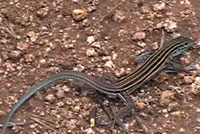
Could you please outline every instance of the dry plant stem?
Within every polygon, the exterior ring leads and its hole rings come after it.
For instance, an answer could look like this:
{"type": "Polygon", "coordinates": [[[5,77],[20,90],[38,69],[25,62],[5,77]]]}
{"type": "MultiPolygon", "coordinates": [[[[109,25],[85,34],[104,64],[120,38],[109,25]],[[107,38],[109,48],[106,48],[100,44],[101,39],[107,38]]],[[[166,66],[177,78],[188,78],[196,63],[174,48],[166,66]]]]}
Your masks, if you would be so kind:
{"type": "Polygon", "coordinates": [[[162,48],[164,44],[165,40],[165,33],[164,29],[161,29],[161,35],[160,48],[162,48]]]}
{"type": "Polygon", "coordinates": [[[31,119],[39,124],[40,124],[52,130],[54,130],[54,126],[53,123],[52,123],[49,121],[48,121],[42,117],[35,115],[33,115],[29,118],[31,119]]]}
{"type": "MultiPolygon", "coordinates": [[[[16,123],[12,122],[9,122],[8,127],[21,126],[22,126],[33,123],[33,121],[30,121],[26,122],[20,122],[16,123]]],[[[3,124],[0,124],[0,127],[3,127],[3,124]]]]}

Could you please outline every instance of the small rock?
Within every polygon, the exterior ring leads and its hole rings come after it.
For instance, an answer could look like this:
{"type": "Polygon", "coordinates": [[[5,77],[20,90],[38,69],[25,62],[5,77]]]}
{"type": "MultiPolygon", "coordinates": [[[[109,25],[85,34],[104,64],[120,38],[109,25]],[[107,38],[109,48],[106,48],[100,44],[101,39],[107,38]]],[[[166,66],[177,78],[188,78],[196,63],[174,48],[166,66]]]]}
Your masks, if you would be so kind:
{"type": "Polygon", "coordinates": [[[181,116],[182,112],[180,111],[174,111],[176,112],[172,112],[171,114],[177,116],[181,116]]]}
{"type": "Polygon", "coordinates": [[[173,103],[169,103],[168,107],[168,111],[171,111],[169,112],[174,111],[175,111],[179,104],[176,102],[171,102],[173,103]]]}
{"type": "Polygon", "coordinates": [[[164,22],[164,27],[167,32],[174,32],[177,28],[177,23],[173,21],[169,20],[168,21],[167,20],[165,24],[164,22]]]}
{"type": "Polygon", "coordinates": [[[121,29],[120,31],[119,29],[118,36],[118,37],[122,37],[127,34],[128,34],[128,31],[127,31],[123,29],[121,29]]]}
{"type": "Polygon", "coordinates": [[[74,110],[77,112],[79,112],[81,108],[80,107],[79,105],[78,105],[74,107],[74,110]]]}
{"type": "Polygon", "coordinates": [[[12,72],[14,72],[16,69],[16,64],[12,63],[6,62],[4,65],[7,71],[12,72]]]}
{"type": "Polygon", "coordinates": [[[120,70],[115,70],[114,72],[117,77],[121,77],[121,76],[125,75],[126,72],[124,68],[120,68],[120,70]]]}
{"type": "Polygon", "coordinates": [[[64,106],[64,102],[59,102],[58,101],[57,106],[62,107],[64,106]]]}
{"type": "Polygon", "coordinates": [[[45,8],[40,8],[37,12],[37,16],[41,19],[42,19],[48,15],[49,11],[49,7],[43,7],[45,8]]]}
{"type": "Polygon", "coordinates": [[[142,48],[146,46],[146,43],[145,43],[141,41],[140,41],[136,44],[138,44],[138,46],[142,47],[142,48]]]}
{"type": "Polygon", "coordinates": [[[38,37],[36,33],[33,31],[31,31],[27,33],[27,35],[33,43],[34,42],[36,41],[38,37]]]}
{"type": "Polygon", "coordinates": [[[156,50],[160,47],[159,46],[158,42],[153,42],[152,45],[152,49],[156,50]]]}
{"type": "Polygon", "coordinates": [[[105,64],[105,66],[113,69],[114,67],[115,69],[115,66],[113,62],[111,61],[107,61],[105,64]]]}
{"type": "Polygon", "coordinates": [[[163,27],[167,32],[174,32],[177,28],[177,23],[169,19],[168,19],[166,20],[164,21],[166,22],[161,22],[156,25],[157,28],[160,29],[163,27]]]}
{"type": "Polygon", "coordinates": [[[90,57],[98,55],[97,54],[97,53],[94,48],[89,48],[88,50],[87,48],[86,55],[90,57]]]}
{"type": "Polygon", "coordinates": [[[184,128],[180,128],[179,131],[179,132],[184,133],[185,131],[185,129],[184,128]]]}
{"type": "Polygon", "coordinates": [[[7,115],[5,112],[0,110],[0,116],[2,116],[7,115]]]}
{"type": "Polygon", "coordinates": [[[64,92],[66,91],[62,90],[59,90],[56,94],[59,99],[64,98],[65,97],[65,93],[64,92]]]}
{"type": "Polygon", "coordinates": [[[49,94],[45,97],[45,101],[46,100],[49,102],[53,103],[56,99],[54,95],[53,94],[49,94]]]}
{"type": "Polygon", "coordinates": [[[196,120],[199,124],[200,122],[200,118],[197,118],[196,120]]]}
{"type": "Polygon", "coordinates": [[[138,32],[134,34],[133,39],[134,40],[141,40],[145,39],[146,35],[144,32],[138,32]]]}
{"type": "Polygon", "coordinates": [[[75,71],[82,72],[85,68],[86,67],[80,64],[78,64],[76,68],[75,66],[73,69],[75,71]]]}
{"type": "Polygon", "coordinates": [[[84,130],[86,133],[87,134],[95,134],[95,132],[92,128],[88,128],[84,130]]]}
{"type": "Polygon", "coordinates": [[[19,58],[21,54],[21,52],[16,50],[10,52],[10,57],[14,59],[17,58],[19,58]]]}
{"type": "Polygon", "coordinates": [[[193,83],[200,84],[200,77],[196,77],[195,80],[195,82],[193,83]]]}
{"type": "Polygon", "coordinates": [[[165,81],[169,79],[169,75],[168,74],[164,72],[160,72],[154,79],[155,81],[159,83],[163,83],[165,81]]]}
{"type": "Polygon", "coordinates": [[[17,49],[21,50],[24,51],[22,50],[27,50],[29,46],[29,44],[27,43],[22,42],[18,42],[17,45],[17,49]]]}
{"type": "Polygon", "coordinates": [[[113,16],[113,20],[116,22],[120,22],[119,23],[126,19],[125,13],[121,11],[119,11],[119,10],[115,12],[113,16]]]}
{"type": "Polygon", "coordinates": [[[94,12],[97,8],[97,6],[93,5],[92,5],[88,7],[87,10],[89,13],[92,12],[94,12]]]}
{"type": "Polygon", "coordinates": [[[92,47],[100,49],[101,47],[101,42],[93,42],[91,45],[92,47]]]}
{"type": "Polygon", "coordinates": [[[29,126],[31,129],[35,129],[38,125],[36,123],[34,124],[29,125],[29,126]]]}
{"type": "Polygon", "coordinates": [[[200,108],[197,108],[196,111],[198,113],[200,113],[200,108]]]}
{"type": "Polygon", "coordinates": [[[175,93],[171,91],[167,90],[163,92],[162,91],[160,102],[161,105],[167,105],[172,101],[170,100],[174,99],[175,95],[175,93]]]}
{"type": "Polygon", "coordinates": [[[72,2],[76,3],[80,2],[80,0],[72,0],[72,2]]]}
{"type": "Polygon", "coordinates": [[[191,88],[191,92],[196,95],[200,93],[200,84],[192,83],[191,88]]]}
{"type": "Polygon", "coordinates": [[[74,44],[69,44],[64,46],[66,47],[64,48],[73,49],[74,48],[74,44]]]}
{"type": "Polygon", "coordinates": [[[84,19],[82,22],[82,25],[86,27],[88,27],[90,25],[90,21],[88,19],[84,19]]]}
{"type": "Polygon", "coordinates": [[[194,76],[184,76],[184,82],[187,84],[189,84],[193,82],[194,80],[194,76]]]}
{"type": "Polygon", "coordinates": [[[86,9],[74,9],[72,12],[72,16],[74,20],[79,21],[80,21],[86,18],[88,14],[88,13],[86,9]]]}
{"type": "Polygon", "coordinates": [[[46,59],[40,59],[39,62],[41,64],[45,64],[47,62],[46,59]]]}
{"type": "Polygon", "coordinates": [[[142,14],[145,14],[150,12],[150,10],[149,6],[144,6],[146,5],[142,6],[141,11],[142,14]]]}
{"type": "Polygon", "coordinates": [[[68,91],[69,93],[70,89],[68,86],[64,85],[62,88],[63,91],[67,93],[68,91]]]}
{"type": "Polygon", "coordinates": [[[156,11],[160,11],[164,9],[165,8],[165,4],[166,3],[162,2],[158,4],[156,4],[154,5],[153,10],[156,11]]]}
{"type": "Polygon", "coordinates": [[[88,36],[87,38],[87,42],[90,44],[94,42],[95,41],[95,37],[93,36],[88,36]]]}
{"type": "Polygon", "coordinates": [[[142,110],[148,106],[143,102],[139,102],[138,101],[137,106],[140,110],[142,110]]]}
{"type": "Polygon", "coordinates": [[[163,109],[162,112],[164,113],[168,113],[168,110],[167,109],[163,109]]]}
{"type": "Polygon", "coordinates": [[[35,60],[35,56],[32,54],[29,54],[25,55],[25,58],[26,62],[31,62],[35,60]]]}

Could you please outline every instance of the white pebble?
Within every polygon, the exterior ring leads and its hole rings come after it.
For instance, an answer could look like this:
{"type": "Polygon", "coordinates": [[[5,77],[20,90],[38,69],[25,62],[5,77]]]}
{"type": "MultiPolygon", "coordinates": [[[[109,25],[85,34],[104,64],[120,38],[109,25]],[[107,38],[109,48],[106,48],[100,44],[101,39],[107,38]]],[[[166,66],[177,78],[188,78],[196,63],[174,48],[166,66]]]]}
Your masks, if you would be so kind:
{"type": "Polygon", "coordinates": [[[111,68],[115,68],[115,66],[112,61],[107,61],[105,64],[105,66],[111,68]]]}
{"type": "Polygon", "coordinates": [[[87,38],[87,42],[90,44],[94,42],[95,40],[94,36],[88,36],[87,38]]]}

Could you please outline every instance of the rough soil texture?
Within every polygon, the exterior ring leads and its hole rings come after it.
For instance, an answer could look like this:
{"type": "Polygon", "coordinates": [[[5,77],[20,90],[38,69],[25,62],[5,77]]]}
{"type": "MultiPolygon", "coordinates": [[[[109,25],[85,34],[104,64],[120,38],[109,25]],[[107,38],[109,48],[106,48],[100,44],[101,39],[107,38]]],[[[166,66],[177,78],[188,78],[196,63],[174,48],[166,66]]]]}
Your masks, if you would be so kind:
{"type": "MultiPolygon", "coordinates": [[[[162,34],[162,28],[165,32],[166,42],[177,36],[181,35],[192,39],[197,42],[196,49],[186,53],[180,60],[181,64],[188,65],[193,62],[197,69],[189,72],[183,72],[176,74],[166,74],[160,75],[153,80],[149,82],[132,95],[138,106],[139,116],[150,130],[155,134],[200,134],[200,128],[200,57],[199,49],[200,41],[200,0],[123,0],[125,1],[118,0],[0,0],[0,105],[0,121],[3,122],[8,112],[17,101],[21,97],[25,94],[27,90],[49,76],[66,69],[71,69],[86,73],[90,75],[101,76],[107,74],[111,74],[117,77],[123,76],[136,68],[138,64],[135,62],[134,57],[144,50],[156,50],[159,46],[162,34]],[[71,16],[75,11],[78,15],[71,16]]],[[[91,109],[97,106],[98,110],[97,116],[106,117],[95,99],[95,93],[88,93],[85,97],[70,81],[62,81],[48,87],[43,91],[39,92],[20,108],[12,119],[13,122],[34,121],[33,123],[22,126],[16,126],[7,131],[11,134],[95,134],[93,133],[119,134],[123,131],[116,125],[107,128],[91,127],[87,121],[88,116],[91,109]]],[[[126,118],[125,122],[131,133],[135,134],[139,134],[143,133],[136,123],[133,114],[126,118]]],[[[122,107],[121,103],[115,100],[110,101],[116,111],[122,107]]]]}

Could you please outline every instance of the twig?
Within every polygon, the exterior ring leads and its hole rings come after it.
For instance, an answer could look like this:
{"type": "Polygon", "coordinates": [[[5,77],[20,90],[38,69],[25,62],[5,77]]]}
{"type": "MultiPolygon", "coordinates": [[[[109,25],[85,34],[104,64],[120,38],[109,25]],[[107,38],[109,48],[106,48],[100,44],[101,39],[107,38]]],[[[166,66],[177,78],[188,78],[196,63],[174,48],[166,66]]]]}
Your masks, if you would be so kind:
{"type": "Polygon", "coordinates": [[[165,40],[165,32],[162,28],[161,30],[161,35],[160,48],[162,48],[164,44],[165,40]]]}
{"type": "Polygon", "coordinates": [[[29,118],[31,119],[39,124],[40,124],[52,130],[54,130],[54,126],[52,125],[53,123],[42,117],[32,114],[33,115],[29,118]]]}
{"type": "MultiPolygon", "coordinates": [[[[24,125],[33,123],[33,121],[29,121],[27,122],[20,122],[16,123],[12,122],[8,122],[8,127],[19,126],[24,126],[24,125]]],[[[0,124],[0,127],[3,127],[4,124],[0,124]]]]}

